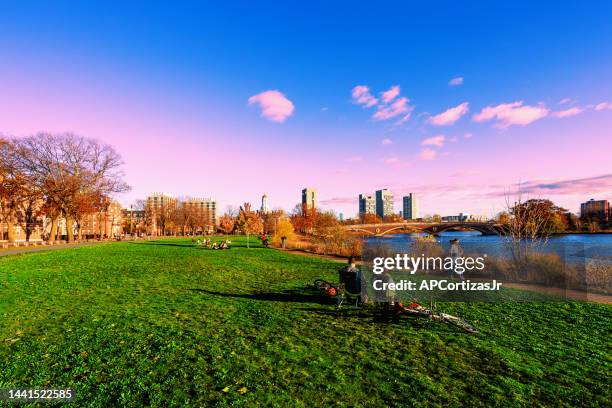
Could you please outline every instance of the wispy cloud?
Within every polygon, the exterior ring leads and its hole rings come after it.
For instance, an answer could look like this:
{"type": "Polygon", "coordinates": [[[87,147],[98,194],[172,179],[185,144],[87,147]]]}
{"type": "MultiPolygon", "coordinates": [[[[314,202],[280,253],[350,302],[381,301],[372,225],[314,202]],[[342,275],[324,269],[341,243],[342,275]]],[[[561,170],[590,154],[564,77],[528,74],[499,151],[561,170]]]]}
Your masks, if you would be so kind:
{"type": "Polygon", "coordinates": [[[458,86],[463,84],[464,82],[464,78],[460,76],[451,79],[448,84],[450,86],[458,86]]]}
{"type": "Polygon", "coordinates": [[[377,110],[372,117],[375,120],[387,120],[396,117],[400,115],[410,113],[412,110],[414,108],[408,105],[409,99],[405,97],[400,97],[392,103],[388,105],[383,106],[379,106],[377,110]]]}
{"type": "Polygon", "coordinates": [[[295,112],[295,105],[282,93],[276,90],[268,90],[253,96],[248,99],[248,104],[251,105],[257,104],[261,109],[261,116],[275,122],[282,123],[295,112]]]}
{"type": "Polygon", "coordinates": [[[472,117],[475,122],[483,122],[492,120],[496,120],[494,127],[503,129],[515,125],[526,125],[545,117],[549,115],[549,110],[543,105],[533,106],[527,105],[523,105],[523,100],[510,103],[500,104],[496,106],[489,106],[484,108],[472,117]]]}
{"type": "Polygon", "coordinates": [[[469,139],[473,137],[473,134],[469,132],[468,132],[464,134],[464,138],[467,139],[469,139]]]}
{"type": "Polygon", "coordinates": [[[358,85],[353,88],[352,93],[352,98],[353,102],[366,108],[376,108],[371,118],[376,121],[383,121],[395,119],[394,125],[401,125],[410,119],[414,107],[410,105],[408,97],[400,97],[400,85],[391,86],[388,90],[381,92],[381,97],[377,98],[373,96],[368,86],[362,85],[358,85]]]}
{"type": "Polygon", "coordinates": [[[378,100],[371,94],[368,86],[362,85],[358,85],[353,88],[352,93],[352,98],[354,103],[359,105],[363,105],[365,107],[371,107],[377,104],[378,100]]]}
{"type": "Polygon", "coordinates": [[[420,152],[419,157],[424,160],[432,160],[437,156],[437,152],[434,150],[430,148],[425,148],[420,152]]]}
{"type": "Polygon", "coordinates": [[[609,109],[607,110],[612,110],[612,102],[603,102],[596,105],[595,106],[595,110],[598,111],[604,110],[609,109]]]}
{"type": "Polygon", "coordinates": [[[432,146],[443,147],[445,142],[445,135],[439,135],[431,137],[422,140],[421,145],[428,146],[432,146]]]}
{"type": "Polygon", "coordinates": [[[362,161],[362,156],[353,156],[348,158],[344,161],[351,163],[358,162],[362,161]]]}
{"type": "Polygon", "coordinates": [[[560,105],[568,104],[568,103],[572,102],[572,99],[570,98],[565,98],[561,99],[558,103],[560,105]]]}
{"type": "Polygon", "coordinates": [[[382,93],[382,97],[381,98],[383,103],[388,103],[390,102],[398,96],[399,96],[400,92],[400,88],[399,84],[391,87],[386,91],[382,93]]]}
{"type": "Polygon", "coordinates": [[[386,138],[382,140],[382,144],[385,145],[389,145],[393,144],[392,140],[388,138],[386,138]]]}
{"type": "Polygon", "coordinates": [[[578,195],[598,193],[603,193],[612,194],[612,174],[603,175],[585,178],[549,181],[530,181],[516,184],[508,191],[498,191],[490,193],[489,196],[496,197],[512,194],[518,194],[519,192],[523,194],[542,195],[578,195]]]}
{"type": "Polygon", "coordinates": [[[584,112],[584,108],[578,107],[573,107],[561,111],[553,112],[552,115],[558,118],[563,118],[577,115],[583,112],[584,112]]]}
{"type": "Polygon", "coordinates": [[[464,102],[459,105],[449,109],[437,115],[433,116],[429,119],[429,123],[439,126],[446,126],[454,124],[458,120],[469,111],[469,102],[464,102]]]}

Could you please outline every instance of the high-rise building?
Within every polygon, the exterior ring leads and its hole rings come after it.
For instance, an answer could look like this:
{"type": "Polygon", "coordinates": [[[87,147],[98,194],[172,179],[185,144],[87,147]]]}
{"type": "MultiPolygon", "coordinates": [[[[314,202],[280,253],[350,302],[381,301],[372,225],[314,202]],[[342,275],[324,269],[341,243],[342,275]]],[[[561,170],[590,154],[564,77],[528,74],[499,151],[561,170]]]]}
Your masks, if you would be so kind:
{"type": "Polygon", "coordinates": [[[266,214],[270,212],[270,209],[268,201],[268,197],[265,193],[262,197],[261,201],[261,205],[260,212],[264,214],[266,214]]]}
{"type": "Polygon", "coordinates": [[[302,191],[302,206],[305,210],[316,209],[317,205],[317,194],[316,189],[312,188],[304,188],[302,191]]]}
{"type": "Polygon", "coordinates": [[[416,196],[414,193],[409,193],[408,195],[403,197],[403,212],[402,212],[404,220],[413,220],[418,218],[418,204],[416,196]]]}
{"type": "Polygon", "coordinates": [[[383,218],[387,216],[393,215],[394,211],[393,195],[389,190],[385,189],[375,191],[376,203],[376,213],[379,217],[383,218]]]}
{"type": "Polygon", "coordinates": [[[217,224],[217,203],[210,198],[187,198],[181,203],[184,209],[189,210],[196,219],[200,222],[207,224],[207,229],[210,231],[214,231],[217,224]]]}
{"type": "Polygon", "coordinates": [[[597,200],[591,199],[586,202],[581,204],[581,217],[583,220],[592,219],[596,219],[602,222],[608,222],[611,215],[610,206],[608,200],[597,200]]]}
{"type": "Polygon", "coordinates": [[[375,196],[363,194],[359,194],[359,215],[362,216],[366,214],[376,214],[376,201],[375,196]]]}
{"type": "Polygon", "coordinates": [[[147,197],[147,201],[146,204],[148,209],[152,211],[160,211],[163,209],[175,209],[177,204],[177,199],[169,195],[162,193],[153,193],[151,196],[147,197]]]}

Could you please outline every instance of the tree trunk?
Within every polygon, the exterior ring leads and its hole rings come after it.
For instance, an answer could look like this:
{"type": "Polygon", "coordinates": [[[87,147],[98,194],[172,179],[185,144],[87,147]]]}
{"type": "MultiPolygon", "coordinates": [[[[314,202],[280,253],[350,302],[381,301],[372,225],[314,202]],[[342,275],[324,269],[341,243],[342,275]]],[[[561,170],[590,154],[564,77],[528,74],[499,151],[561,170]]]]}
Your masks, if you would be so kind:
{"type": "Polygon", "coordinates": [[[74,225],[72,224],[74,224],[72,216],[67,214],[65,218],[66,218],[67,239],[68,242],[74,242],[74,228],[73,230],[74,225]]]}
{"type": "Polygon", "coordinates": [[[58,222],[58,217],[56,216],[52,218],[52,220],[50,232],[48,240],[51,241],[56,241],[58,222]]]}
{"type": "Polygon", "coordinates": [[[15,219],[14,215],[8,215],[7,220],[6,225],[7,223],[8,242],[12,243],[15,242],[16,238],[15,227],[15,219]]]}

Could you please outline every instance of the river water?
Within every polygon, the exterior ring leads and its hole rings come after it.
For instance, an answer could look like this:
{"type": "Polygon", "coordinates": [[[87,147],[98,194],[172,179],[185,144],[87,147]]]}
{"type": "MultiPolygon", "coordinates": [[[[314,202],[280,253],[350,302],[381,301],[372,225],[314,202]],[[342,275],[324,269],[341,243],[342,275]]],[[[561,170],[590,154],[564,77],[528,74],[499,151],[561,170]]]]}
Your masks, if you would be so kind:
{"type": "MultiPolygon", "coordinates": [[[[552,252],[557,254],[568,262],[583,262],[589,259],[601,259],[612,260],[612,234],[563,234],[550,237],[547,242],[543,244],[539,250],[543,252],[552,252]]],[[[440,234],[434,238],[448,252],[450,239],[458,239],[466,254],[484,254],[500,256],[508,255],[508,247],[509,241],[508,237],[483,235],[475,231],[447,231],[440,234]]],[[[394,252],[401,253],[408,251],[411,242],[424,234],[396,234],[379,237],[368,237],[365,243],[374,245],[382,243],[391,247],[394,252]]]]}

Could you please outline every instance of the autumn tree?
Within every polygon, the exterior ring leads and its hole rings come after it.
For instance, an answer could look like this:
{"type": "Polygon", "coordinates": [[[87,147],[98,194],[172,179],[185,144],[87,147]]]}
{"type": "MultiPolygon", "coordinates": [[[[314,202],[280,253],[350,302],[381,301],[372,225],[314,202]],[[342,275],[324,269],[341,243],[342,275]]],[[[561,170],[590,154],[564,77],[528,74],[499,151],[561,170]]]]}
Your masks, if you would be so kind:
{"type": "Polygon", "coordinates": [[[312,233],[313,231],[314,223],[317,217],[317,210],[313,207],[309,208],[303,204],[297,204],[294,209],[290,217],[290,219],[293,225],[295,230],[304,233],[312,233]]]}
{"type": "Polygon", "coordinates": [[[263,232],[263,222],[261,218],[258,213],[252,210],[250,203],[245,203],[240,209],[237,217],[235,223],[235,229],[247,236],[247,248],[249,248],[249,238],[251,234],[258,234],[263,232]]]}
{"type": "Polygon", "coordinates": [[[284,236],[288,241],[292,241],[295,237],[295,233],[292,222],[288,218],[284,217],[279,219],[276,225],[274,234],[272,236],[272,243],[279,246],[284,236]]]}
{"type": "MultiPolygon", "coordinates": [[[[99,143],[94,140],[68,133],[60,134],[41,133],[23,139],[19,139],[16,143],[18,167],[27,177],[32,186],[38,189],[44,198],[46,208],[54,207],[52,212],[56,217],[63,216],[66,221],[66,226],[69,243],[74,240],[75,210],[81,196],[110,196],[115,193],[127,191],[129,188],[123,180],[123,175],[120,169],[122,164],[121,158],[112,147],[99,143]]],[[[53,232],[53,224],[57,225],[57,219],[52,225],[53,232]]]]}
{"type": "Polygon", "coordinates": [[[225,233],[223,234],[230,234],[234,231],[235,221],[235,217],[228,213],[224,213],[220,218],[219,221],[219,225],[220,229],[225,233]]]}
{"type": "Polygon", "coordinates": [[[263,221],[264,229],[265,233],[273,234],[276,232],[279,220],[285,216],[284,210],[274,210],[266,213],[260,214],[263,221]]]}
{"type": "Polygon", "coordinates": [[[375,224],[382,223],[382,220],[378,215],[370,213],[365,213],[360,215],[360,223],[365,224],[375,224]]]}

